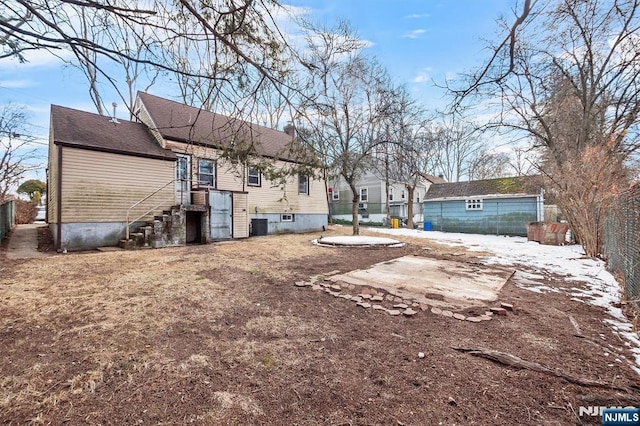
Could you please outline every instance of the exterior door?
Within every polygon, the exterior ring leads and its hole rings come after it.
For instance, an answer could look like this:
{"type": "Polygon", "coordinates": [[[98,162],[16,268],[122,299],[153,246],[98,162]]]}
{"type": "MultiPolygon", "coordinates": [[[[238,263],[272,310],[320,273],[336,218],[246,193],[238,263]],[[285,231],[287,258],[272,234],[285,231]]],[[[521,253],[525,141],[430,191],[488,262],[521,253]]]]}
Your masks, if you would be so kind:
{"type": "Polygon", "coordinates": [[[212,240],[219,240],[230,239],[232,235],[232,192],[211,191],[209,200],[210,208],[210,233],[209,238],[212,240]]]}
{"type": "Polygon", "coordinates": [[[190,170],[191,162],[190,156],[182,155],[178,154],[176,164],[176,177],[175,186],[176,204],[181,204],[190,205],[190,189],[191,185],[190,178],[190,170]]]}
{"type": "Polygon", "coordinates": [[[233,193],[233,215],[232,219],[233,223],[232,229],[233,233],[232,238],[245,238],[249,237],[249,231],[247,209],[248,197],[248,193],[233,193]]]}

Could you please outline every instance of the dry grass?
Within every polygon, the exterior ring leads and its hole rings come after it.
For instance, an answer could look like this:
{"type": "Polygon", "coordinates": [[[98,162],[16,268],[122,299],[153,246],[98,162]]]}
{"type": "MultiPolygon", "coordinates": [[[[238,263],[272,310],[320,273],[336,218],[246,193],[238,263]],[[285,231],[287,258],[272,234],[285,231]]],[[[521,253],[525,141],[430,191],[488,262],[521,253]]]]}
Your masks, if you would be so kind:
{"type": "MultiPolygon", "coordinates": [[[[317,234],[272,236],[204,246],[126,252],[86,253],[59,255],[41,260],[4,265],[0,286],[3,314],[0,318],[0,329],[15,333],[19,336],[35,334],[46,341],[36,351],[37,362],[24,362],[29,368],[15,368],[0,381],[0,411],[21,406],[33,406],[33,411],[41,414],[85,393],[92,393],[104,383],[105,377],[122,376],[130,385],[143,374],[161,376],[168,383],[205,371],[210,367],[210,356],[198,353],[184,353],[168,335],[173,334],[195,337],[204,323],[211,333],[223,333],[230,325],[222,320],[234,312],[258,309],[258,314],[250,317],[246,322],[232,325],[243,329],[248,337],[230,340],[206,338],[201,345],[216,348],[217,361],[232,367],[252,364],[267,369],[296,365],[299,361],[294,349],[299,342],[318,337],[313,327],[295,317],[272,312],[266,307],[247,300],[247,282],[255,282],[255,291],[263,291],[258,283],[287,280],[295,274],[288,266],[290,262],[305,256],[317,255],[325,250],[309,243],[317,234]],[[61,350],[69,354],[68,363],[53,355],[61,350]],[[244,286],[242,291],[235,291],[234,286],[244,286]]],[[[250,398],[219,391],[215,401],[223,411],[238,410],[254,415],[262,411],[250,398]]],[[[323,233],[327,235],[348,234],[349,228],[339,228],[323,233]]],[[[219,418],[209,413],[204,413],[205,418],[219,418]]],[[[37,423],[43,419],[41,415],[31,420],[37,423]]]]}
{"type": "MultiPolygon", "coordinates": [[[[434,412],[444,412],[458,423],[464,423],[460,408],[447,403],[448,391],[464,389],[470,377],[477,380],[479,368],[489,384],[503,380],[504,371],[447,351],[452,339],[470,345],[477,341],[531,347],[551,358],[563,346],[562,335],[552,337],[536,332],[524,333],[533,321],[547,321],[547,315],[529,316],[525,309],[505,323],[496,321],[482,328],[435,320],[427,314],[410,319],[381,317],[325,295],[291,286],[294,281],[336,269],[361,268],[407,253],[435,256],[465,255],[459,260],[480,257],[480,253],[415,238],[398,238],[410,243],[406,249],[345,250],[317,247],[309,243],[317,234],[260,237],[236,242],[158,250],[58,255],[39,260],[2,263],[0,271],[0,419],[39,424],[57,423],[86,424],[155,424],[290,424],[309,417],[307,424],[375,422],[388,424],[417,422],[406,414],[421,412],[417,424],[432,424],[434,412]],[[424,368],[413,360],[419,350],[431,357],[424,368]],[[426,398],[434,407],[425,408],[426,398]]],[[[544,394],[546,386],[519,380],[499,387],[507,392],[523,383],[516,391],[544,394]]],[[[350,227],[334,227],[323,235],[349,235],[350,227]]],[[[477,408],[476,419],[488,414],[474,401],[466,407],[467,413],[477,408]]],[[[590,313],[579,311],[572,314],[585,324],[590,313]]],[[[556,323],[540,328],[549,334],[557,329],[556,323]]],[[[571,362],[564,355],[553,362],[571,362]]],[[[589,362],[599,367],[595,354],[589,362]]],[[[479,398],[470,390],[469,401],[479,398]]],[[[523,407],[509,404],[516,411],[523,407]]]]}

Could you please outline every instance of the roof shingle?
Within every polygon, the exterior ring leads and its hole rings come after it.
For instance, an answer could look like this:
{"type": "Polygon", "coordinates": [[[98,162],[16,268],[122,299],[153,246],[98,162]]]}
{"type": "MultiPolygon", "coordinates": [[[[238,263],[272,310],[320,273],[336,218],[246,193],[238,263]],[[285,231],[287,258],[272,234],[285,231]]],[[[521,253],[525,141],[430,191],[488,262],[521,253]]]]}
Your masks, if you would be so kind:
{"type": "Polygon", "coordinates": [[[51,105],[51,128],[54,144],[92,150],[167,160],[175,160],[176,156],[170,151],[162,148],[153,137],[146,126],[140,123],[121,120],[115,122],[109,117],[60,106],[51,105]]]}
{"type": "Polygon", "coordinates": [[[528,194],[533,195],[539,193],[541,187],[535,183],[535,176],[522,176],[518,177],[513,177],[461,182],[436,183],[431,185],[425,196],[425,200],[445,198],[497,195],[516,194],[528,194]]]}
{"type": "Polygon", "coordinates": [[[292,145],[292,136],[284,132],[215,113],[145,93],[139,92],[138,97],[163,138],[176,141],[204,145],[222,149],[227,149],[239,144],[246,148],[253,147],[257,154],[267,157],[288,160],[295,160],[293,153],[290,149],[292,145]]]}

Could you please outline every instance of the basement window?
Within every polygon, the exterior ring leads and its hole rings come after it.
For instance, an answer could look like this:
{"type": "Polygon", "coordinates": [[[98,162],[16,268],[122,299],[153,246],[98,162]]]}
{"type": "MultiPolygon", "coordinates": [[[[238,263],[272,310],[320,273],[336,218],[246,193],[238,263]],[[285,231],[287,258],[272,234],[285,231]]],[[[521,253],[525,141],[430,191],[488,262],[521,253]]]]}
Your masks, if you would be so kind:
{"type": "Polygon", "coordinates": [[[281,222],[293,222],[294,220],[294,215],[292,214],[288,214],[284,213],[286,214],[281,214],[281,222]]]}
{"type": "Polygon", "coordinates": [[[467,199],[465,200],[466,210],[483,210],[483,199],[467,199]]]}

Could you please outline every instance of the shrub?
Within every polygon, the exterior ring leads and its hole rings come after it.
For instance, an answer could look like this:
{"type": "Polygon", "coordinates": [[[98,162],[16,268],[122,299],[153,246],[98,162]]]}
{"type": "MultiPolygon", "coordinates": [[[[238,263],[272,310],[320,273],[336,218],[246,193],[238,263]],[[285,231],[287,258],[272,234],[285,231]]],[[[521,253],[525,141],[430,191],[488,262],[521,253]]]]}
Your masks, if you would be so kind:
{"type": "Polygon", "coordinates": [[[32,201],[16,200],[16,224],[26,224],[33,223],[35,219],[37,212],[37,203],[32,201]]]}

